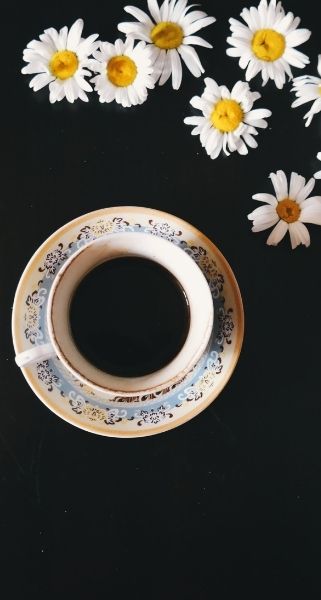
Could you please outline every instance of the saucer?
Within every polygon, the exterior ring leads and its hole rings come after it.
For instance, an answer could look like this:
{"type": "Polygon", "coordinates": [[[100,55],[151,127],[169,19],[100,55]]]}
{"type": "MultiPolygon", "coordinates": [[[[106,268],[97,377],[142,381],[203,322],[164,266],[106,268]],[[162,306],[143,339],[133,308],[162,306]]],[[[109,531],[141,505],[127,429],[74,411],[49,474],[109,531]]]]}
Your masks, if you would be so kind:
{"type": "Polygon", "coordinates": [[[188,379],[180,382],[173,388],[141,397],[116,397],[106,400],[103,395],[83,384],[67,371],[58,358],[52,358],[35,363],[21,369],[28,383],[40,400],[51,410],[66,421],[84,430],[101,435],[120,437],[135,437],[153,435],[176,427],[191,419],[203,410],[216,398],[231,376],[239,356],[243,339],[244,319],[241,295],[231,268],[221,253],[207,237],[188,223],[165,212],[139,207],[112,207],[88,213],[66,224],[47,239],[32,257],[21,277],[14,300],[12,327],[15,352],[20,353],[35,345],[49,343],[49,338],[45,318],[46,306],[50,289],[60,268],[69,256],[94,239],[118,232],[141,232],[162,237],[180,247],[194,259],[207,279],[212,294],[215,315],[214,332],[210,343],[202,359],[188,379]]]}

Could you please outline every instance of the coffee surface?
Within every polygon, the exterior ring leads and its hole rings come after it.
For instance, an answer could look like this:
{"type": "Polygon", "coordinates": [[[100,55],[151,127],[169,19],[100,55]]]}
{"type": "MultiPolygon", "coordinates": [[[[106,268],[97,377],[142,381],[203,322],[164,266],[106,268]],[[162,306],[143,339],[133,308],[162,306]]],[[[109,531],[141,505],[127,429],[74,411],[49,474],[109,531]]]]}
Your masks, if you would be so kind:
{"type": "Polygon", "coordinates": [[[70,308],[70,324],[73,337],[78,349],[93,365],[110,374],[126,377],[138,377],[154,372],[168,364],[180,351],[187,337],[190,321],[190,313],[186,296],[180,284],[169,271],[154,261],[139,257],[121,257],[104,262],[89,272],[80,283],[73,296],[70,308]]]}

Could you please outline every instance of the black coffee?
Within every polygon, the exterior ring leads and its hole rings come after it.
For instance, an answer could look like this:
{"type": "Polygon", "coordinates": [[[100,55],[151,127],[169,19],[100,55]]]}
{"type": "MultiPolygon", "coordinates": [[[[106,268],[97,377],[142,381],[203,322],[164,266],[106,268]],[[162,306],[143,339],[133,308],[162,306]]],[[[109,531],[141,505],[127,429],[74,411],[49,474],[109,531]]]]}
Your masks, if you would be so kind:
{"type": "Polygon", "coordinates": [[[186,296],[180,284],[170,272],[154,261],[138,257],[121,257],[103,263],[88,273],[80,283],[76,290],[70,306],[70,324],[74,340],[79,350],[93,365],[110,374],[126,377],[135,377],[154,372],[168,364],[178,353],[184,344],[189,330],[190,312],[186,296]]]}

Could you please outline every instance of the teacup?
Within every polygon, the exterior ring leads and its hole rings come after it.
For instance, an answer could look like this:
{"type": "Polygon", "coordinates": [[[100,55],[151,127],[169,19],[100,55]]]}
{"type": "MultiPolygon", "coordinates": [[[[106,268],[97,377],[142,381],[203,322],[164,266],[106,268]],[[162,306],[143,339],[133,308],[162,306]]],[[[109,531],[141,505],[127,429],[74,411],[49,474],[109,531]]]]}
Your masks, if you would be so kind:
{"type": "Polygon", "coordinates": [[[148,234],[135,232],[123,232],[102,237],[90,242],[68,258],[58,272],[53,282],[47,302],[46,315],[49,342],[29,349],[16,356],[16,363],[22,368],[32,362],[39,361],[52,357],[58,357],[66,369],[81,382],[106,397],[125,396],[142,396],[155,393],[172,387],[191,373],[201,358],[210,340],[213,328],[214,313],[212,297],[208,284],[202,272],[190,256],[176,245],[162,238],[148,234]],[[69,318],[69,309],[75,290],[86,275],[97,266],[106,261],[126,256],[135,256],[151,260],[161,265],[171,273],[183,289],[189,306],[189,328],[185,342],[176,356],[166,365],[157,371],[138,377],[119,377],[97,368],[81,353],[75,343],[71,330],[69,318]]]}

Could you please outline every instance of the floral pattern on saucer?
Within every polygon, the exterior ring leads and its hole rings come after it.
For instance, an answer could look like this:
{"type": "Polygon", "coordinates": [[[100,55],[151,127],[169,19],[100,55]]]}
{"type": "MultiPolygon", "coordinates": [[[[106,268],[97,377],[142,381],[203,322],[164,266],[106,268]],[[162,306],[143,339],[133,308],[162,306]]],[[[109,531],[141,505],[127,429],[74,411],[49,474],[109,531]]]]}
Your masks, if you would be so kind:
{"type": "Polygon", "coordinates": [[[25,376],[42,401],[50,408],[66,420],[82,428],[105,435],[131,436],[148,435],[176,426],[192,417],[214,399],[232,372],[239,353],[243,330],[243,313],[238,289],[232,275],[220,254],[203,235],[186,223],[170,215],[147,209],[129,207],[120,209],[107,209],[88,214],[67,225],[61,229],[58,243],[53,244],[50,237],[39,262],[38,256],[31,261],[31,271],[24,273],[22,277],[28,291],[24,297],[18,296],[15,301],[14,312],[17,332],[15,338],[16,350],[20,352],[32,345],[48,342],[45,319],[45,308],[52,282],[64,261],[74,252],[93,239],[121,231],[139,231],[160,236],[179,246],[195,260],[203,272],[209,284],[213,299],[215,316],[214,323],[214,333],[210,346],[197,367],[188,378],[183,380],[171,389],[141,398],[116,397],[108,400],[94,390],[78,381],[63,367],[58,358],[48,359],[23,369],[25,376]],[[37,272],[41,277],[36,285],[31,284],[37,277],[37,272]],[[23,329],[18,325],[23,321],[23,329]]]}

